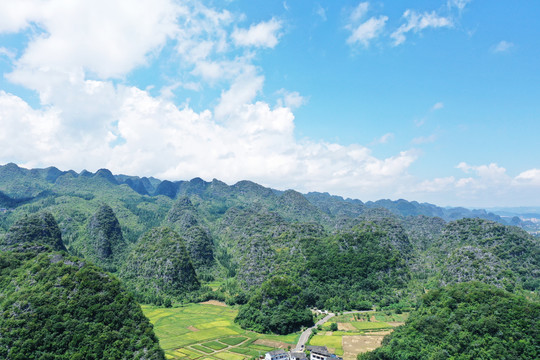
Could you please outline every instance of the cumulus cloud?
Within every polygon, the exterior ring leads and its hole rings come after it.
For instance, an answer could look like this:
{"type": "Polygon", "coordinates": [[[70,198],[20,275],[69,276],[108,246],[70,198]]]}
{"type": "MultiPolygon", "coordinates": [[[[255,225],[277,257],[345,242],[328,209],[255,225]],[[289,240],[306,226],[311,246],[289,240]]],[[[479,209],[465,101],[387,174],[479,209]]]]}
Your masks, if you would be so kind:
{"type": "Polygon", "coordinates": [[[504,41],[501,41],[494,46],[493,45],[492,51],[495,53],[503,53],[508,51],[515,46],[513,45],[515,44],[502,40],[504,41]]]}
{"type": "Polygon", "coordinates": [[[271,19],[271,20],[252,25],[247,29],[235,29],[231,35],[233,40],[237,46],[248,46],[274,48],[277,45],[280,31],[282,27],[282,22],[274,18],[271,19]]]}
{"type": "MultiPolygon", "coordinates": [[[[36,91],[42,104],[33,108],[22,97],[0,90],[0,163],[13,161],[28,167],[57,166],[63,169],[94,170],[107,166],[114,172],[158,177],[171,180],[186,179],[199,176],[208,180],[218,178],[230,183],[247,179],[278,188],[293,188],[303,191],[327,191],[351,197],[373,199],[392,196],[421,194],[426,199],[438,188],[447,193],[455,192],[458,200],[470,196],[475,200],[481,193],[500,194],[502,189],[510,190],[538,188],[540,169],[527,170],[513,178],[495,164],[474,166],[463,163],[458,166],[466,175],[430,180],[419,184],[407,171],[421,154],[414,150],[402,150],[386,156],[376,156],[367,146],[296,138],[293,110],[307,102],[303,94],[285,89],[278,91],[276,104],[260,101],[264,88],[265,74],[254,63],[258,49],[275,47],[279,40],[282,23],[274,18],[242,30],[236,26],[243,16],[207,7],[196,1],[182,3],[164,0],[141,0],[135,9],[128,0],[97,0],[91,3],[80,0],[26,0],[0,4],[0,33],[11,33],[32,29],[26,48],[18,50],[0,49],[0,55],[12,62],[13,71],[5,77],[10,81],[36,91]],[[177,66],[178,77],[157,89],[157,96],[129,84],[126,79],[134,69],[152,64],[165,46],[169,46],[170,58],[165,59],[177,66]],[[209,107],[196,110],[185,99],[180,106],[173,93],[180,87],[200,91],[206,86],[214,87],[218,94],[209,107]]],[[[369,4],[360,2],[350,17],[351,42],[366,46],[383,33],[386,16],[366,18],[369,4]]],[[[412,26],[401,34],[436,26],[433,17],[417,14],[412,26]]],[[[384,144],[394,137],[389,132],[377,141],[384,144]]]]}
{"type": "Polygon", "coordinates": [[[54,109],[40,111],[31,109],[21,98],[5,93],[0,93],[1,120],[8,130],[0,135],[2,143],[11,145],[0,148],[0,159],[12,159],[17,156],[18,161],[29,166],[52,164],[63,168],[92,169],[107,167],[118,173],[149,175],[170,179],[186,179],[198,176],[208,179],[216,177],[228,182],[249,179],[280,188],[292,187],[301,190],[322,190],[350,194],[362,192],[389,191],[417,158],[416,152],[405,151],[387,158],[379,159],[372,155],[369,149],[358,144],[344,145],[309,140],[297,141],[294,136],[294,116],[288,107],[272,108],[265,102],[248,103],[237,107],[226,120],[220,121],[208,110],[197,113],[188,107],[180,108],[164,98],[154,98],[145,91],[132,87],[119,87],[115,94],[119,105],[115,112],[115,127],[103,122],[99,130],[84,135],[64,132],[64,123],[60,113],[54,109]],[[116,145],[110,145],[118,139],[123,139],[116,145]],[[110,142],[103,142],[102,138],[108,138],[110,142]]]}
{"type": "Polygon", "coordinates": [[[449,205],[458,206],[466,203],[470,206],[485,207],[498,206],[505,204],[535,205],[540,192],[540,169],[532,169],[524,171],[514,177],[508,174],[506,169],[494,163],[479,165],[471,165],[465,162],[461,162],[455,167],[463,172],[463,176],[450,176],[421,181],[417,184],[412,184],[411,193],[426,200],[441,204],[443,199],[449,205]]]}
{"type": "Polygon", "coordinates": [[[519,184],[526,185],[533,185],[540,186],[540,169],[530,169],[519,174],[515,179],[519,184]]]}
{"type": "Polygon", "coordinates": [[[425,12],[420,14],[413,10],[408,9],[404,12],[403,17],[407,23],[401,25],[398,29],[393,32],[391,36],[394,40],[394,45],[396,46],[405,42],[407,33],[411,32],[418,33],[427,28],[433,28],[450,27],[454,25],[451,18],[438,15],[435,11],[429,12],[425,12]]]}
{"type": "Polygon", "coordinates": [[[182,4],[170,1],[141,1],[135,9],[125,0],[92,2],[51,0],[46,2],[28,0],[0,10],[0,32],[15,32],[37,25],[40,30],[18,57],[13,55],[14,71],[6,76],[11,81],[36,91],[42,106],[35,110],[21,97],[0,91],[0,120],[4,129],[0,134],[0,162],[14,161],[29,167],[54,165],[64,169],[91,170],[107,167],[117,173],[148,175],[174,180],[200,176],[207,179],[218,178],[228,182],[249,179],[274,187],[329,191],[352,196],[377,192],[382,196],[395,188],[400,179],[408,177],[407,170],[419,155],[413,151],[405,151],[383,158],[375,157],[368,148],[358,144],[345,145],[308,139],[297,140],[294,135],[294,116],[292,110],[306,103],[306,98],[295,91],[280,89],[276,105],[257,100],[264,87],[264,74],[252,61],[258,48],[276,46],[283,23],[275,19],[253,25],[247,29],[238,29],[235,24],[242,18],[224,10],[211,9],[197,2],[182,4]],[[176,61],[182,76],[161,87],[157,96],[121,81],[134,69],[152,63],[166,43],[172,43],[171,61],[176,61]],[[174,102],[174,91],[180,87],[200,90],[205,84],[223,88],[212,108],[196,111],[185,102],[181,106],[174,102]],[[240,55],[236,46],[250,47],[240,55]]]}
{"type": "Polygon", "coordinates": [[[47,1],[30,0],[14,2],[0,2],[0,32],[16,32],[35,25],[40,31],[31,40],[22,57],[18,60],[14,78],[19,69],[43,67],[59,71],[69,71],[81,69],[93,73],[102,78],[121,77],[138,66],[146,64],[153,51],[160,48],[175,33],[177,17],[182,9],[170,0],[142,0],[135,6],[128,0],[109,1],[105,0],[88,1],[56,0],[47,1]]]}

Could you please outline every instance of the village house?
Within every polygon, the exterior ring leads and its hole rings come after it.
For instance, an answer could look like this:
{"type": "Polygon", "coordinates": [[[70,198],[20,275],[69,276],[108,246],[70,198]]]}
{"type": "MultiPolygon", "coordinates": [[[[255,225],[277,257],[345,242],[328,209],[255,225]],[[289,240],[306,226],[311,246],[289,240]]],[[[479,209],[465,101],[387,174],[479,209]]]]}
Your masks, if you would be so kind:
{"type": "Polygon", "coordinates": [[[341,360],[343,359],[329,352],[326,346],[307,346],[307,350],[310,351],[310,360],[341,360]]]}
{"type": "Polygon", "coordinates": [[[265,360],[290,360],[288,352],[282,349],[278,349],[270,352],[266,353],[265,358],[265,360]]]}
{"type": "Polygon", "coordinates": [[[301,351],[297,352],[291,351],[289,354],[289,359],[292,360],[307,360],[307,357],[305,353],[301,351]]]}
{"type": "MultiPolygon", "coordinates": [[[[281,349],[278,349],[273,351],[266,353],[265,360],[307,360],[306,354],[302,351],[293,351],[287,352],[281,349]]],[[[326,346],[307,346],[307,350],[310,351],[310,360],[344,360],[336,355],[329,352],[326,346]]]]}

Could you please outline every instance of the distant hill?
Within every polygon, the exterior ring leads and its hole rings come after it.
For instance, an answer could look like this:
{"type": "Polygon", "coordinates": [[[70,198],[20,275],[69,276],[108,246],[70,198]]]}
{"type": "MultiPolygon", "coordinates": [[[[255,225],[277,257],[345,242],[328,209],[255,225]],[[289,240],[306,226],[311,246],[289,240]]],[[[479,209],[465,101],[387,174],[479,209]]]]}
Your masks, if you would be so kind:
{"type": "Polygon", "coordinates": [[[338,311],[375,305],[384,307],[411,308],[425,291],[449,284],[472,280],[478,280],[509,290],[538,296],[539,240],[519,228],[523,223],[484,211],[461,208],[443,208],[435,205],[406,200],[365,202],[317,192],[302,194],[294,190],[278,191],[246,180],[230,185],[216,179],[209,182],[197,178],[187,181],[163,181],[153,178],[112,174],[107,168],[92,172],[63,171],[53,168],[28,170],[10,164],[0,167],[0,201],[8,205],[0,214],[0,243],[13,242],[8,228],[25,218],[46,210],[55,218],[66,250],[119,276],[140,301],[155,303],[217,299],[233,304],[244,304],[262,284],[275,276],[286,276],[303,290],[301,296],[305,304],[338,311]]]}
{"type": "MultiPolygon", "coordinates": [[[[291,191],[281,192],[247,181],[241,181],[231,186],[214,179],[211,183],[198,178],[187,181],[170,181],[151,178],[123,175],[113,175],[108,169],[100,169],[95,173],[91,173],[85,170],[78,174],[73,171],[61,171],[54,167],[28,170],[11,163],[0,167],[0,191],[11,199],[31,199],[37,197],[42,191],[56,189],[58,180],[68,175],[74,178],[81,177],[104,180],[115,186],[125,185],[140,195],[157,196],[161,195],[174,199],[180,195],[190,196],[197,195],[201,198],[208,200],[226,199],[233,202],[252,202],[265,205],[272,209],[282,208],[282,215],[286,218],[299,220],[301,211],[303,220],[322,221],[325,214],[332,216],[355,216],[361,214],[365,208],[385,208],[400,216],[414,216],[421,215],[439,217],[447,221],[457,220],[463,218],[479,218],[495,221],[506,225],[510,224],[511,220],[481,209],[477,210],[470,210],[461,207],[449,208],[443,208],[432,204],[403,200],[383,200],[363,202],[359,200],[347,199],[325,193],[312,192],[300,197],[291,196],[296,193],[291,191]],[[311,210],[305,200],[314,205],[311,210]]],[[[3,196],[0,192],[0,202],[3,196]]]]}

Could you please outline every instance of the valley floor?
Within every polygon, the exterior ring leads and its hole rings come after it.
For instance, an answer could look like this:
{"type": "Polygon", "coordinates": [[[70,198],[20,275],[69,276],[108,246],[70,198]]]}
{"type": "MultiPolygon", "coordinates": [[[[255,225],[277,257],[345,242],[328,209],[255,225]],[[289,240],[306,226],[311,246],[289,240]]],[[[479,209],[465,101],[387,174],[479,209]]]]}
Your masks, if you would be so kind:
{"type": "MultiPolygon", "coordinates": [[[[168,359],[199,360],[239,360],[256,358],[276,348],[289,349],[295,349],[301,333],[290,334],[285,336],[260,334],[242,329],[233,321],[238,311],[234,308],[222,306],[223,304],[203,303],[205,304],[188,304],[183,306],[167,308],[146,305],[142,306],[144,312],[151,322],[168,359]]],[[[402,324],[407,315],[386,314],[370,312],[362,316],[351,314],[344,314],[330,319],[337,322],[339,331],[328,331],[329,323],[323,324],[320,330],[309,340],[308,344],[326,346],[333,352],[347,360],[355,360],[358,353],[368,351],[380,346],[383,337],[391,331],[393,327],[402,324]]]]}

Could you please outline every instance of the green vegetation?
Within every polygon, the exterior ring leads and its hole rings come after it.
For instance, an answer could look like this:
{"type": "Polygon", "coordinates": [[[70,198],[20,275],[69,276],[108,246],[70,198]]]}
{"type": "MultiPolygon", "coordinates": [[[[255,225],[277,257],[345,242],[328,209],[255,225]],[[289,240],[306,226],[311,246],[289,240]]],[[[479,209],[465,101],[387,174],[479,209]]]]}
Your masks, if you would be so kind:
{"type": "MultiPolygon", "coordinates": [[[[398,247],[388,242],[389,237],[384,229],[371,222],[362,222],[351,230],[317,241],[308,238],[301,244],[305,247],[303,251],[307,258],[305,263],[303,279],[304,296],[308,303],[317,307],[339,311],[347,309],[364,309],[366,300],[389,303],[396,302],[395,294],[400,289],[404,289],[410,275],[406,267],[405,257],[406,253],[399,251],[398,247]]],[[[407,239],[402,239],[407,247],[407,239]]]]}
{"type": "Polygon", "coordinates": [[[221,342],[231,346],[238,345],[248,339],[244,337],[232,337],[230,338],[220,339],[221,342]]]}
{"type": "Polygon", "coordinates": [[[213,265],[214,260],[214,244],[208,232],[202,227],[198,223],[196,210],[188,197],[180,197],[175,203],[167,215],[167,224],[177,231],[185,240],[188,252],[193,263],[196,268],[213,265]]]}
{"type": "Polygon", "coordinates": [[[412,313],[404,326],[398,328],[383,341],[383,346],[371,353],[357,356],[361,360],[383,359],[538,359],[540,352],[540,305],[529,301],[522,297],[491,286],[476,282],[452,285],[442,289],[433,290],[423,297],[417,310],[412,313]]]}
{"type": "Polygon", "coordinates": [[[44,251],[51,250],[65,250],[61,236],[61,232],[53,216],[47,212],[36,214],[25,216],[14,224],[3,238],[0,247],[6,250],[12,250],[33,249],[39,248],[44,251]]]}
{"type": "Polygon", "coordinates": [[[326,346],[337,355],[342,356],[343,354],[342,339],[342,335],[331,335],[333,336],[325,335],[315,335],[310,338],[309,345],[322,346],[326,346]]]}
{"type": "MultiPolygon", "coordinates": [[[[112,273],[107,274],[97,267],[92,268],[94,273],[112,279],[117,275],[137,301],[166,306],[175,311],[191,309],[186,303],[213,299],[239,306],[237,322],[232,321],[238,313],[230,308],[227,316],[210,319],[204,314],[204,321],[191,320],[183,326],[172,324],[156,326],[169,356],[185,358],[234,359],[268,351],[269,345],[252,342],[262,337],[245,329],[266,332],[264,339],[294,344],[299,334],[293,332],[312,322],[307,306],[334,311],[378,309],[377,313],[343,315],[333,319],[334,323],[348,323],[346,333],[352,335],[401,323],[407,318],[403,313],[425,305],[422,295],[436,294],[442,286],[476,280],[538,303],[540,287],[540,238],[531,236],[519,228],[503,225],[504,220],[486,212],[461,209],[444,209],[416,202],[383,200],[367,203],[319,193],[301,194],[295,191],[276,191],[246,180],[230,186],[218,180],[206,182],[199,178],[175,182],[121,175],[115,176],[104,168],[95,173],[64,171],[53,168],[27,170],[10,163],[0,167],[0,248],[6,256],[22,268],[38,258],[40,268],[47,262],[39,254],[62,255],[64,265],[78,263],[83,270],[91,262],[112,273]],[[477,216],[483,219],[459,219],[465,216],[477,216]],[[243,338],[247,341],[234,344],[235,339],[243,338]]],[[[21,288],[33,288],[36,296],[47,289],[30,283],[35,279],[12,273],[21,288]]],[[[332,330],[336,338],[344,336],[329,323],[319,332],[332,330]]],[[[476,348],[490,352],[491,343],[476,342],[476,348]]],[[[76,272],[66,271],[66,278],[57,281],[69,283],[76,272]]],[[[7,292],[0,294],[0,306],[12,306],[5,301],[7,292]]],[[[491,296],[504,298],[506,292],[497,290],[491,296]]],[[[451,336],[459,337],[461,333],[449,326],[451,336]]],[[[513,224],[522,226],[519,220],[513,219],[513,224]]],[[[458,318],[448,321],[459,325],[458,318]]]]}
{"type": "Polygon", "coordinates": [[[125,256],[127,245],[123,237],[122,231],[118,220],[112,208],[106,204],[102,204],[88,221],[85,234],[73,241],[72,246],[73,250],[88,259],[108,270],[114,272],[125,256]]]}
{"type": "Polygon", "coordinates": [[[133,298],[125,291],[116,278],[82,259],[67,255],[65,251],[54,251],[53,248],[63,247],[61,240],[56,237],[58,227],[50,214],[38,214],[23,219],[12,227],[8,240],[10,245],[18,245],[0,253],[0,314],[0,359],[29,359],[37,356],[41,359],[164,359],[163,354],[150,324],[133,298]]]}
{"type": "Polygon", "coordinates": [[[215,351],[204,346],[198,345],[191,345],[192,348],[203,352],[208,354],[213,352],[215,351]]]}
{"type": "Polygon", "coordinates": [[[300,287],[292,283],[289,278],[282,276],[276,276],[263,283],[260,289],[256,291],[253,297],[241,308],[235,321],[240,324],[243,328],[252,330],[261,333],[267,333],[286,334],[297,331],[303,326],[309,326],[313,325],[313,319],[310,311],[306,309],[306,305],[300,295],[300,287]]]}
{"type": "Polygon", "coordinates": [[[386,329],[391,328],[393,327],[389,324],[384,322],[355,322],[351,324],[357,329],[360,330],[367,330],[386,329]]]}
{"type": "Polygon", "coordinates": [[[222,359],[232,353],[237,356],[246,352],[252,353],[263,354],[274,349],[274,347],[253,343],[257,340],[269,341],[277,343],[284,343],[294,347],[299,337],[298,333],[285,336],[260,334],[243,329],[233,321],[239,311],[233,308],[204,304],[189,304],[180,307],[164,308],[155,306],[143,305],[142,309],[153,325],[156,334],[160,341],[160,344],[169,358],[174,359],[187,357],[191,359],[201,358],[205,356],[206,352],[198,351],[194,345],[208,346],[208,344],[223,344],[227,346],[209,355],[213,358],[222,359]]]}
{"type": "Polygon", "coordinates": [[[218,342],[214,341],[206,343],[204,343],[202,345],[212,349],[215,350],[221,350],[227,347],[227,346],[218,342]]]}
{"type": "Polygon", "coordinates": [[[177,297],[200,287],[196,274],[182,239],[178,234],[169,228],[162,227],[153,229],[142,237],[128,256],[124,265],[120,272],[120,276],[126,283],[128,287],[134,291],[138,299],[148,303],[165,303],[168,296],[177,297]]]}

